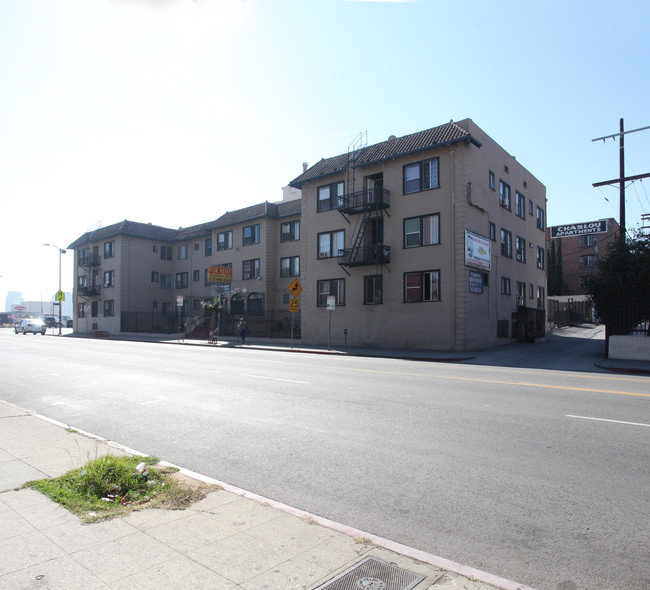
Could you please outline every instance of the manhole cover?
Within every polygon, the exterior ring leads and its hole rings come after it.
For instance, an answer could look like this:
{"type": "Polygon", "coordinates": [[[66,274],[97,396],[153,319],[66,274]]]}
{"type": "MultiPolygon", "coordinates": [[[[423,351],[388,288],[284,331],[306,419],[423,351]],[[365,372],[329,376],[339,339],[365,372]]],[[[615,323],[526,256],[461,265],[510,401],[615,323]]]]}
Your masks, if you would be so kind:
{"type": "Polygon", "coordinates": [[[368,557],[358,563],[317,588],[317,590],[410,590],[423,580],[424,576],[397,567],[372,557],[368,557]]]}

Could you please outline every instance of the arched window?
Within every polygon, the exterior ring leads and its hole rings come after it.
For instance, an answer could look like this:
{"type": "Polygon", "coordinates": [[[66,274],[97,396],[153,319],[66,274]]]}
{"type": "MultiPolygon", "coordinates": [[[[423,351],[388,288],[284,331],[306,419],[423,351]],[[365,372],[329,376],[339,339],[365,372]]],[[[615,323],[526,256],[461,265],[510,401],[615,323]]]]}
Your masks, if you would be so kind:
{"type": "Polygon", "coordinates": [[[248,315],[257,316],[264,316],[264,298],[263,294],[259,293],[251,293],[248,298],[248,315]]]}
{"type": "Polygon", "coordinates": [[[245,315],[245,300],[242,294],[237,293],[231,297],[230,310],[231,315],[236,316],[241,316],[245,315]]]}

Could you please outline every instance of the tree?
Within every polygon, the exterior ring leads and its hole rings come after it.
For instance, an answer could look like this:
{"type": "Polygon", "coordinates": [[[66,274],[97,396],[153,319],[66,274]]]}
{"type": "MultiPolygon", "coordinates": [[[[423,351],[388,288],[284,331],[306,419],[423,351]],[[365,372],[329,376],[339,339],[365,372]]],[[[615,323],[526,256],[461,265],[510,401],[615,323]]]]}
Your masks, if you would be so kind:
{"type": "Polygon", "coordinates": [[[619,238],[608,247],[606,256],[598,260],[596,273],[587,290],[592,300],[598,317],[605,323],[610,334],[626,334],[636,325],[650,318],[650,238],[639,233],[627,240],[619,238]]]}
{"type": "Polygon", "coordinates": [[[563,269],[562,260],[561,240],[553,239],[551,242],[551,246],[548,259],[548,294],[551,296],[562,295],[562,282],[563,284],[562,267],[563,269]],[[556,249],[556,241],[558,245],[556,249]]]}

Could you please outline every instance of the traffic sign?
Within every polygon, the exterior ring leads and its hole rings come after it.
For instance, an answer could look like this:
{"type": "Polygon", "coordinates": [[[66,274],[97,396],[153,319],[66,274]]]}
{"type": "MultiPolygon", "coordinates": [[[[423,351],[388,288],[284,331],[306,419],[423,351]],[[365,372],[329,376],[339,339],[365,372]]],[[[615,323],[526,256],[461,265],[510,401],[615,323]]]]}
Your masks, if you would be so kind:
{"type": "Polygon", "coordinates": [[[298,312],[299,310],[299,299],[297,298],[293,298],[290,300],[289,307],[289,311],[292,312],[298,312]]]}
{"type": "Polygon", "coordinates": [[[301,285],[297,279],[294,279],[291,284],[290,284],[288,289],[292,297],[295,298],[300,294],[302,290],[302,286],[301,285]]]}
{"type": "Polygon", "coordinates": [[[55,296],[55,300],[58,301],[65,301],[65,294],[63,291],[59,290],[56,294],[55,296]]]}

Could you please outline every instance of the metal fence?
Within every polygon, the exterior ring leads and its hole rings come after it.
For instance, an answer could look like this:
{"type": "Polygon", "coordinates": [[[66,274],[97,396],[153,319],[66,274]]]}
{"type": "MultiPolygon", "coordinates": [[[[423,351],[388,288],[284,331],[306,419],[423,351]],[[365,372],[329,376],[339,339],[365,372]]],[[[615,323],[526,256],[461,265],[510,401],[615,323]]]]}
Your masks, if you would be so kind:
{"type": "Polygon", "coordinates": [[[625,335],[650,336],[650,305],[643,303],[632,303],[622,304],[614,302],[607,308],[605,321],[607,329],[607,335],[625,335]]]}
{"type": "MultiPolygon", "coordinates": [[[[169,334],[186,332],[190,329],[198,328],[204,323],[209,327],[210,321],[209,315],[192,317],[171,313],[164,314],[160,312],[121,312],[120,332],[154,333],[169,334]]],[[[285,310],[268,310],[262,315],[246,315],[247,335],[268,338],[290,338],[292,334],[292,320],[293,322],[293,337],[300,338],[301,332],[300,314],[289,312],[285,310]]],[[[224,311],[219,314],[219,335],[224,336],[236,336],[241,315],[235,315],[224,311]]]]}
{"type": "Polygon", "coordinates": [[[580,324],[593,322],[592,302],[586,301],[572,301],[574,300],[562,301],[547,299],[547,320],[549,325],[553,327],[575,326],[580,324]]]}

